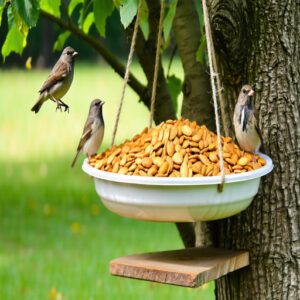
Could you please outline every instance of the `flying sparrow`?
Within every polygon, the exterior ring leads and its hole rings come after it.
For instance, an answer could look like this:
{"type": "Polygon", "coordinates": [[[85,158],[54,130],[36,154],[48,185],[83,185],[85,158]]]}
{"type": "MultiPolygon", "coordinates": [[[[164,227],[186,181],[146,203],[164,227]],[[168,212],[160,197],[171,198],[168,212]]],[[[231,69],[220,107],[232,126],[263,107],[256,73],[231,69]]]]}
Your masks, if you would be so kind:
{"type": "Polygon", "coordinates": [[[104,134],[104,122],[102,110],[102,107],[105,102],[98,99],[94,99],[91,103],[88,115],[79,144],[77,148],[77,152],[75,157],[72,163],[71,167],[74,167],[78,156],[81,151],[87,156],[91,156],[96,154],[102,142],[104,134]]]}
{"type": "Polygon", "coordinates": [[[253,88],[249,85],[244,85],[241,90],[235,107],[233,121],[234,125],[235,133],[239,146],[245,151],[254,153],[258,151],[261,145],[262,140],[260,132],[258,126],[257,115],[255,109],[253,105],[253,98],[254,92],[253,88]]]}
{"type": "Polygon", "coordinates": [[[57,106],[56,109],[61,110],[61,107],[64,107],[64,111],[68,111],[69,107],[60,99],[66,94],[70,87],[73,79],[74,67],[74,58],[78,53],[71,47],[66,47],[63,51],[59,59],[53,68],[47,79],[39,91],[40,95],[36,104],[32,107],[31,111],[38,113],[38,112],[45,101],[49,99],[55,102],[57,106]]]}

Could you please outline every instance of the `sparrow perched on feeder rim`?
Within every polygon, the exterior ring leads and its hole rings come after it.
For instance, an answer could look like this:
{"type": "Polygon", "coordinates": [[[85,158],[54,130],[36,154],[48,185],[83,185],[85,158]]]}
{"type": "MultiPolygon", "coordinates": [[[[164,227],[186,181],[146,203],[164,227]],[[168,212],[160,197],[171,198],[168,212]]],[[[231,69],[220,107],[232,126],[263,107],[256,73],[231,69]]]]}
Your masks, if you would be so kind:
{"type": "Polygon", "coordinates": [[[31,111],[38,113],[38,112],[45,101],[49,99],[53,101],[57,104],[56,111],[57,109],[61,110],[61,107],[64,107],[64,111],[69,111],[69,106],[64,103],[61,99],[67,92],[69,89],[73,80],[74,66],[74,58],[78,53],[71,47],[66,47],[63,51],[59,59],[53,68],[47,79],[44,83],[39,91],[40,95],[36,104],[32,107],[31,111]]]}
{"type": "Polygon", "coordinates": [[[102,107],[105,102],[98,99],[94,99],[91,103],[88,115],[79,144],[77,148],[77,152],[75,157],[72,163],[71,167],[74,167],[79,154],[81,151],[88,156],[92,156],[96,154],[102,142],[104,134],[104,123],[102,107]]]}
{"type": "Polygon", "coordinates": [[[242,150],[254,153],[258,151],[261,145],[261,135],[258,127],[258,123],[255,109],[253,105],[253,98],[254,92],[253,88],[249,85],[244,85],[241,90],[235,107],[233,121],[234,125],[235,133],[238,143],[242,150]]]}

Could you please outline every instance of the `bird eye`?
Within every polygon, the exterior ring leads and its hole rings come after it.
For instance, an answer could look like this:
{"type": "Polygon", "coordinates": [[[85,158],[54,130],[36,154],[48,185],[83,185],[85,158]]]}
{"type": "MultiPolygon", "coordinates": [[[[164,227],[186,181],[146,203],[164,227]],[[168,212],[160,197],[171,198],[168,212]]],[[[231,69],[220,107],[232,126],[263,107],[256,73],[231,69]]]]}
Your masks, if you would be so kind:
{"type": "Polygon", "coordinates": [[[245,89],[243,89],[243,93],[246,94],[247,94],[247,90],[245,89]]]}
{"type": "Polygon", "coordinates": [[[72,55],[72,52],[71,51],[67,51],[67,55],[72,55]]]}

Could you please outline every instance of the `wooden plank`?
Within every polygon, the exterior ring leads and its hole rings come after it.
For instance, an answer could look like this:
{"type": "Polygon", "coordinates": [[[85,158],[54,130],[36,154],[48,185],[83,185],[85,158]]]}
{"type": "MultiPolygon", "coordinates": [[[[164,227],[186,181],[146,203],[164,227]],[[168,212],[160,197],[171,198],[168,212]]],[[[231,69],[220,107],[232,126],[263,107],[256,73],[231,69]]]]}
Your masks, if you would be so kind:
{"type": "Polygon", "coordinates": [[[125,256],[115,259],[110,262],[110,273],[114,275],[163,283],[183,286],[188,287],[197,287],[205,283],[218,278],[228,273],[249,265],[249,252],[245,251],[234,251],[225,249],[213,248],[202,248],[198,247],[178,250],[149,253],[125,256]]]}

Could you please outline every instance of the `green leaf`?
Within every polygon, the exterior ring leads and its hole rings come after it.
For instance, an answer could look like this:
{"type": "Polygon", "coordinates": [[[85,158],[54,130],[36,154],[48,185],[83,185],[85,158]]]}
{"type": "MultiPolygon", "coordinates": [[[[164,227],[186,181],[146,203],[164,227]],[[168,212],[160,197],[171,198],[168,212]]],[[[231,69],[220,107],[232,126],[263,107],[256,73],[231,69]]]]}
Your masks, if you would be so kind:
{"type": "Polygon", "coordinates": [[[40,8],[45,11],[59,18],[60,16],[60,9],[61,1],[59,0],[40,0],[40,8]]]}
{"type": "Polygon", "coordinates": [[[176,10],[178,0],[175,0],[170,3],[168,11],[163,23],[163,27],[164,35],[165,40],[168,40],[170,32],[171,32],[172,25],[176,10]]]}
{"type": "Polygon", "coordinates": [[[11,0],[11,4],[13,8],[18,14],[27,27],[31,28],[35,26],[37,22],[39,15],[39,1],[37,0],[11,0]]]}
{"type": "Polygon", "coordinates": [[[0,0],[0,25],[1,27],[2,17],[4,6],[4,0],[0,0]]]}
{"type": "Polygon", "coordinates": [[[16,24],[17,23],[14,23],[9,30],[3,45],[1,51],[3,57],[3,61],[11,52],[19,53],[17,54],[22,54],[22,52],[26,45],[26,41],[28,33],[28,31],[24,33],[20,31],[19,30],[16,24]]]}
{"type": "Polygon", "coordinates": [[[83,3],[83,0],[71,0],[68,7],[68,12],[69,16],[71,16],[74,10],[78,5],[83,3]]]}
{"type": "Polygon", "coordinates": [[[178,109],[178,97],[182,89],[182,84],[181,80],[174,75],[170,75],[172,76],[168,76],[167,81],[168,90],[169,90],[174,108],[175,110],[176,113],[178,109]]]}
{"type": "Polygon", "coordinates": [[[145,38],[147,41],[149,34],[149,30],[148,15],[149,13],[147,4],[145,0],[141,0],[142,2],[142,6],[140,20],[140,24],[139,24],[145,38]]]}
{"type": "Polygon", "coordinates": [[[196,60],[202,64],[205,64],[206,60],[207,62],[206,51],[206,40],[205,35],[202,35],[198,49],[196,53],[196,60]]]}
{"type": "Polygon", "coordinates": [[[69,38],[70,34],[70,32],[68,31],[66,31],[60,34],[55,42],[53,49],[55,51],[61,51],[63,48],[67,39],[69,38]]]}
{"type": "Polygon", "coordinates": [[[83,28],[84,33],[88,34],[89,31],[91,26],[94,22],[95,21],[94,17],[94,13],[92,12],[90,12],[85,19],[83,23],[82,30],[83,28]]]}
{"type": "Polygon", "coordinates": [[[121,5],[122,5],[124,1],[122,0],[113,0],[114,6],[118,9],[119,9],[121,5]]]}
{"type": "Polygon", "coordinates": [[[10,5],[7,10],[7,16],[8,26],[9,30],[12,26],[16,25],[16,24],[13,11],[12,12],[12,8],[10,5]]]}
{"type": "Polygon", "coordinates": [[[0,9],[0,25],[1,27],[2,18],[3,10],[3,6],[1,6],[0,9]]]}
{"type": "Polygon", "coordinates": [[[112,0],[94,0],[93,3],[94,16],[95,20],[96,27],[101,36],[105,36],[106,23],[106,19],[110,16],[114,9],[114,6],[112,0]]]}
{"type": "Polygon", "coordinates": [[[204,32],[204,21],[202,7],[201,1],[195,0],[194,1],[194,2],[198,16],[199,17],[200,29],[201,34],[205,33],[204,32]]]}
{"type": "Polygon", "coordinates": [[[137,13],[138,5],[138,4],[137,0],[125,0],[120,8],[120,16],[121,22],[124,28],[126,29],[133,20],[137,13]]]}
{"type": "Polygon", "coordinates": [[[16,26],[20,32],[24,35],[28,32],[29,27],[28,26],[24,21],[18,12],[18,11],[15,5],[10,5],[7,11],[8,23],[10,29],[12,26],[16,26]]]}

